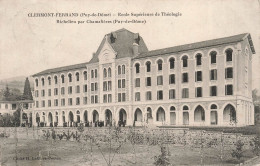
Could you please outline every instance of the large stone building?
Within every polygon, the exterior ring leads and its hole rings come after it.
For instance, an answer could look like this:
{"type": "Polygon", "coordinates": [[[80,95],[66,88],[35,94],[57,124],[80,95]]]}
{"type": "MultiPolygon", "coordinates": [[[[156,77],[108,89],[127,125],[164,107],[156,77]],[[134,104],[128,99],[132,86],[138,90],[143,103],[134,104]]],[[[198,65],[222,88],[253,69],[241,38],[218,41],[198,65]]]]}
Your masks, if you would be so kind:
{"type": "Polygon", "coordinates": [[[89,62],[46,70],[33,75],[35,82],[34,86],[35,92],[35,108],[33,113],[34,125],[38,122],[45,122],[48,126],[55,123],[60,127],[69,122],[91,122],[100,121],[117,123],[124,122],[128,125],[140,125],[149,124],[156,125],[191,126],[227,126],[231,125],[242,126],[254,124],[254,114],[251,91],[252,74],[252,56],[255,52],[250,34],[244,34],[173,47],[149,51],[141,36],[137,33],[133,33],[125,29],[121,29],[105,35],[98,49],[89,62]]]}

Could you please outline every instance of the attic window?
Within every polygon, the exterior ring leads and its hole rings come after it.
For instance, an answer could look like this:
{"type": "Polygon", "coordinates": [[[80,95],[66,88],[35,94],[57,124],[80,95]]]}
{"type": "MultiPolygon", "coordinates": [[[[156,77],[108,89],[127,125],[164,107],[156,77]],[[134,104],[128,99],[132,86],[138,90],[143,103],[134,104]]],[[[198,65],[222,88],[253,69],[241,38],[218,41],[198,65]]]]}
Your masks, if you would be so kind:
{"type": "Polygon", "coordinates": [[[135,43],[137,43],[139,45],[140,38],[139,33],[138,33],[134,35],[135,43]]]}
{"type": "Polygon", "coordinates": [[[116,33],[112,32],[110,35],[110,37],[111,43],[115,43],[116,37],[117,39],[116,33]]]}

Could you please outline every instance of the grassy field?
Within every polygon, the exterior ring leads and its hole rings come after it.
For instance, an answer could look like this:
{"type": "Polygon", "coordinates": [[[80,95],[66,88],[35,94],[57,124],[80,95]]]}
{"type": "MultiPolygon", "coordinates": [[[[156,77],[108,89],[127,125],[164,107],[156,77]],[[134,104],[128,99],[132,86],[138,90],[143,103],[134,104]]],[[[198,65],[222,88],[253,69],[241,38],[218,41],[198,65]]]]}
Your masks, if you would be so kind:
{"type": "MultiPolygon", "coordinates": [[[[118,145],[111,146],[107,143],[102,143],[98,145],[90,144],[90,142],[62,141],[49,141],[33,139],[19,139],[16,147],[16,140],[12,138],[0,138],[1,146],[1,166],[7,165],[22,166],[36,166],[40,165],[45,166],[55,166],[59,165],[70,166],[84,166],[88,165],[99,166],[106,166],[110,159],[111,166],[121,166],[128,165],[126,166],[138,165],[142,166],[147,165],[153,165],[154,161],[154,156],[160,155],[160,147],[158,146],[139,145],[123,144],[117,153],[114,152],[118,145]]],[[[204,165],[234,165],[238,163],[230,154],[231,150],[229,149],[224,149],[224,158],[222,163],[220,159],[220,149],[214,148],[203,148],[203,152],[201,154],[200,148],[194,148],[170,145],[166,147],[169,150],[170,154],[169,158],[172,165],[201,165],[201,158],[204,165]]],[[[248,160],[254,156],[250,150],[244,151],[242,160],[248,160]]]]}

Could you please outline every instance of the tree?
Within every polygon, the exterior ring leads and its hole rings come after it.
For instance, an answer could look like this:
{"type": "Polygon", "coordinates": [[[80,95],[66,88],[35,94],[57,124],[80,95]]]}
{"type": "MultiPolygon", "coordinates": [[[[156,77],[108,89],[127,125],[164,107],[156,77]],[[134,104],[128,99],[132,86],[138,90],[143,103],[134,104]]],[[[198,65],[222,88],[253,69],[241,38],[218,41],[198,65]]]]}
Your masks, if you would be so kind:
{"type": "Polygon", "coordinates": [[[6,87],[6,88],[3,95],[4,96],[4,100],[8,101],[10,97],[10,90],[7,84],[6,87]]]}
{"type": "Polygon", "coordinates": [[[14,118],[13,122],[16,126],[20,126],[20,116],[21,110],[19,107],[13,114],[13,118],[14,116],[13,120],[14,118]]]}
{"type": "Polygon", "coordinates": [[[26,77],[24,88],[24,92],[23,95],[25,100],[33,100],[32,93],[31,92],[30,83],[28,77],[26,77]]]}

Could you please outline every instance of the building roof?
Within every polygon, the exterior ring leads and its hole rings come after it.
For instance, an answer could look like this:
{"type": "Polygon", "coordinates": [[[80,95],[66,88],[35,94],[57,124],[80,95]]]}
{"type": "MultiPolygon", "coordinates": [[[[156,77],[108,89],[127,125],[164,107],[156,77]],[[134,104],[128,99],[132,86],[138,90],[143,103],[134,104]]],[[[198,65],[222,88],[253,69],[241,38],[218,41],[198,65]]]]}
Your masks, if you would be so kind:
{"type": "Polygon", "coordinates": [[[218,45],[232,43],[241,41],[245,39],[246,38],[248,38],[251,50],[255,55],[255,51],[250,34],[248,33],[243,33],[245,34],[241,34],[233,36],[215,39],[199,42],[188,44],[177,46],[166,48],[162,49],[154,50],[147,52],[142,53],[138,56],[135,58],[143,58],[151,56],[161,55],[165,54],[174,53],[191,50],[196,49],[213,46],[217,46],[218,45]]]}
{"type": "Polygon", "coordinates": [[[144,41],[141,36],[140,37],[138,33],[133,33],[123,28],[116,31],[105,35],[101,43],[92,59],[91,58],[90,63],[94,63],[98,62],[98,56],[107,38],[109,43],[117,54],[116,57],[117,59],[121,58],[130,57],[134,57],[133,50],[133,43],[135,43],[135,39],[139,37],[139,43],[138,52],[141,53],[149,51],[144,41]],[[111,35],[112,35],[116,38],[114,43],[111,42],[111,35]]]}
{"type": "Polygon", "coordinates": [[[65,71],[78,69],[86,67],[86,65],[89,63],[87,62],[85,63],[76,64],[67,66],[66,66],[55,68],[45,70],[41,72],[37,73],[31,76],[34,76],[32,77],[36,76],[48,74],[60,72],[65,71]]]}

